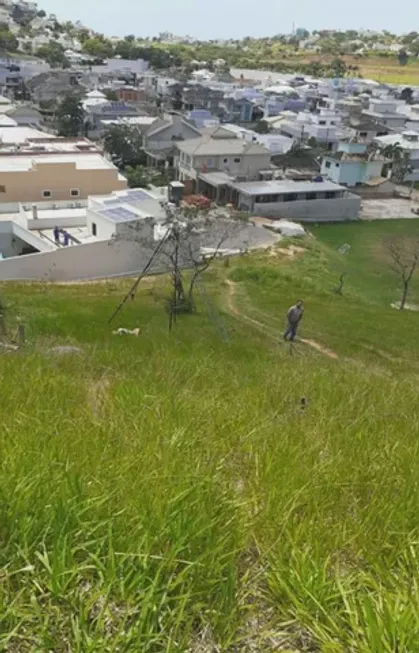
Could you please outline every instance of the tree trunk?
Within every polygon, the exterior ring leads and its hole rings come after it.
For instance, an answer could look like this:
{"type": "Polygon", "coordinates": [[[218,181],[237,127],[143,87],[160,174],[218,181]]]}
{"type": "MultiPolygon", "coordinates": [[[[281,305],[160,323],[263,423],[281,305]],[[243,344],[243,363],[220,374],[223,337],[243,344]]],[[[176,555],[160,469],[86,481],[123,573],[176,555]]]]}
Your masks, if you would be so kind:
{"type": "Polygon", "coordinates": [[[407,297],[408,289],[408,282],[403,282],[403,291],[401,300],[399,310],[403,310],[405,306],[407,297]]]}

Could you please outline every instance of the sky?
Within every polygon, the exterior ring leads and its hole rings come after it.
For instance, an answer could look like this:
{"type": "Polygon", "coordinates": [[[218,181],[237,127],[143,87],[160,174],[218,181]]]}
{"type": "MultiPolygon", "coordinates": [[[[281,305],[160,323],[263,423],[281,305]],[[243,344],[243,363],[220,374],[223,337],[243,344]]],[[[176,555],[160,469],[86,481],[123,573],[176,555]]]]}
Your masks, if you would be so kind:
{"type": "Polygon", "coordinates": [[[337,2],[330,0],[265,0],[260,5],[252,0],[196,0],[89,0],[38,0],[39,7],[50,13],[56,13],[59,20],[80,20],[87,26],[108,36],[123,36],[130,33],[139,36],[153,36],[165,31],[183,36],[187,34],[200,39],[221,39],[251,36],[258,37],[291,32],[293,24],[310,30],[317,29],[359,29],[388,30],[397,34],[419,29],[419,1],[408,0],[401,11],[397,11],[397,5],[389,0],[356,0],[337,2]]]}

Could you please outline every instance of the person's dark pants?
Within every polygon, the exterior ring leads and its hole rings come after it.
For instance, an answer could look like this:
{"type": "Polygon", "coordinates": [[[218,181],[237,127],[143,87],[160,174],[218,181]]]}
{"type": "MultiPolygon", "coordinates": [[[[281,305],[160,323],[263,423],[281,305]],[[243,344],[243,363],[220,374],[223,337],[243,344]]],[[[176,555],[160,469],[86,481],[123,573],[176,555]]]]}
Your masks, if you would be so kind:
{"type": "Polygon", "coordinates": [[[295,338],[297,333],[297,329],[298,325],[289,323],[286,330],[283,335],[284,340],[289,340],[287,341],[293,342],[295,338]]]}

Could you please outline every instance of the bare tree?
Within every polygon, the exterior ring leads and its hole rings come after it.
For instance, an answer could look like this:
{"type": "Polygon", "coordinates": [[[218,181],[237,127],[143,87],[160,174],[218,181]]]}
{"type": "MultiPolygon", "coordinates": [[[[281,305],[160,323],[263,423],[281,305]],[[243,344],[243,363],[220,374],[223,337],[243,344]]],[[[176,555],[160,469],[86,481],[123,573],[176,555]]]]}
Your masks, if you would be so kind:
{"type": "Polygon", "coordinates": [[[161,272],[169,274],[171,285],[171,292],[167,302],[169,317],[169,329],[172,329],[178,314],[195,312],[195,299],[194,292],[199,278],[222,252],[223,244],[239,235],[243,230],[243,219],[241,215],[226,211],[216,211],[210,208],[206,210],[183,204],[176,205],[167,203],[162,205],[164,217],[154,222],[154,234],[150,238],[150,230],[144,230],[140,221],[129,223],[113,239],[114,244],[120,241],[134,243],[147,254],[145,266],[141,274],[108,321],[113,319],[129,298],[133,299],[137,288],[142,278],[147,274],[161,272]]]}
{"type": "Polygon", "coordinates": [[[387,248],[392,264],[391,266],[394,273],[398,275],[402,283],[402,294],[399,306],[400,311],[404,309],[411,282],[419,263],[419,238],[412,238],[402,236],[390,238],[387,242],[387,248]]]}

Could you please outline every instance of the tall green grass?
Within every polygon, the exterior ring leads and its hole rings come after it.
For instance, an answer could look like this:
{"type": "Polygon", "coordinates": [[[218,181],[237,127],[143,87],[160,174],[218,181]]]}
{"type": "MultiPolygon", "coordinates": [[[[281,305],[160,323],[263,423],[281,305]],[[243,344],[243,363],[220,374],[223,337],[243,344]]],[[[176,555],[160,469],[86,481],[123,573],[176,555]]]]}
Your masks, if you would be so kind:
{"type": "Polygon", "coordinates": [[[165,292],[163,280],[144,288],[135,302],[130,303],[115,326],[142,327],[140,338],[112,336],[106,321],[127,283],[75,287],[5,286],[2,290],[11,324],[19,316],[27,325],[29,343],[25,351],[0,357],[1,434],[0,439],[0,648],[6,651],[103,652],[246,651],[413,652],[419,649],[417,581],[419,474],[417,379],[413,336],[401,347],[391,334],[384,340],[385,329],[399,313],[382,308],[383,325],[368,332],[368,345],[406,363],[377,356],[370,349],[345,345],[337,327],[343,319],[343,334],[357,342],[359,319],[367,324],[374,309],[351,288],[349,298],[329,298],[327,250],[314,251],[304,264],[298,260],[282,266],[260,256],[241,259],[208,275],[206,283],[218,299],[227,341],[204,301],[195,316],[181,316],[172,335],[160,300],[165,292]],[[297,291],[311,294],[304,329],[338,351],[337,362],[299,344],[294,356],[271,334],[280,333],[284,308],[297,291]],[[269,327],[271,336],[227,313],[225,274],[237,279],[237,305],[269,327]],[[50,350],[60,343],[79,347],[79,354],[59,355],[50,350]],[[302,265],[313,269],[313,276],[295,275],[302,265]]]}

